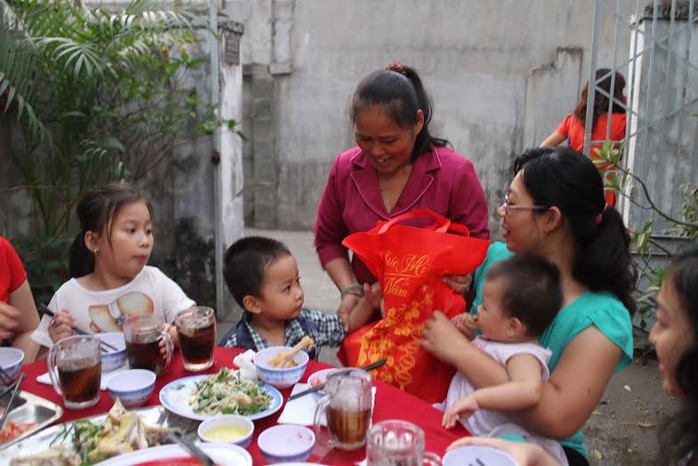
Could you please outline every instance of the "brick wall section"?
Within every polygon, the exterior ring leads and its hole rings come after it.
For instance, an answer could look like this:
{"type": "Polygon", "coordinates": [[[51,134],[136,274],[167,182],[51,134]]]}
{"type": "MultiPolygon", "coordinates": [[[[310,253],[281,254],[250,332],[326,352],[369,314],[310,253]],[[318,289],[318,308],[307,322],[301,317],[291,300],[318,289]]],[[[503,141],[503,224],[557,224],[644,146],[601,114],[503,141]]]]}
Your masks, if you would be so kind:
{"type": "Polygon", "coordinates": [[[245,80],[249,90],[249,94],[245,100],[245,114],[249,116],[248,150],[245,157],[246,180],[251,182],[251,189],[247,189],[245,195],[247,221],[258,228],[274,228],[276,216],[276,193],[278,182],[278,162],[275,147],[275,124],[273,116],[273,100],[274,84],[273,77],[266,65],[251,65],[244,68],[245,80]]]}

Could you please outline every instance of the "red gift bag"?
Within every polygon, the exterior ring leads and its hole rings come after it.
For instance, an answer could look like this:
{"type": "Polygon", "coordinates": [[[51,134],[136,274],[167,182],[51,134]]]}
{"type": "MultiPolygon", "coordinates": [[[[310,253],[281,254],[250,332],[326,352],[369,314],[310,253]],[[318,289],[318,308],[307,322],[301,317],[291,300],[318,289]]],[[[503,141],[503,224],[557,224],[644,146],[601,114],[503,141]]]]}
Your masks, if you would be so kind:
{"type": "Polygon", "coordinates": [[[484,260],[490,241],[469,237],[469,231],[464,225],[451,223],[448,219],[428,209],[417,209],[384,222],[380,222],[370,231],[351,234],[342,243],[349,248],[365,263],[373,275],[379,280],[384,296],[385,315],[383,319],[356,330],[345,338],[340,348],[338,355],[343,364],[350,366],[362,366],[384,358],[388,361],[378,372],[378,378],[430,402],[438,402],[444,399],[455,368],[441,362],[419,346],[423,325],[435,310],[441,310],[448,318],[465,311],[465,299],[441,281],[445,275],[463,275],[473,272],[484,260]],[[408,219],[411,225],[400,224],[408,219]]]}

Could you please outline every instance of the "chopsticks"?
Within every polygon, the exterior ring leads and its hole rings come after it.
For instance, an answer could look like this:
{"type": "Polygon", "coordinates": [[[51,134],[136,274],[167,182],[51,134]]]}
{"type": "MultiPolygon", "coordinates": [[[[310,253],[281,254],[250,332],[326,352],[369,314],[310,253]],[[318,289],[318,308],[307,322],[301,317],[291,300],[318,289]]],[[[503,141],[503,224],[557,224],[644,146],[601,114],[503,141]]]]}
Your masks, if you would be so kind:
{"type": "MultiPolygon", "coordinates": [[[[102,352],[109,352],[109,350],[114,351],[120,351],[118,348],[100,339],[99,338],[102,352]]],[[[55,313],[44,304],[40,303],[39,307],[42,312],[51,316],[55,318],[55,313]]],[[[76,327],[74,327],[73,330],[76,334],[94,336],[96,335],[87,332],[76,327]]]]}
{"type": "MultiPolygon", "coordinates": [[[[288,398],[288,402],[289,401],[293,400],[314,392],[321,390],[325,387],[325,383],[321,383],[311,388],[297,393],[292,395],[288,398]]],[[[381,359],[371,364],[361,367],[362,370],[368,371],[376,369],[382,366],[386,363],[386,359],[381,359]]]]}
{"type": "Polygon", "coordinates": [[[23,372],[19,377],[15,383],[15,385],[7,405],[0,421],[0,431],[2,429],[16,397],[18,391],[21,383],[26,376],[23,372]]]}
{"type": "Polygon", "coordinates": [[[176,431],[173,431],[168,434],[168,438],[179,445],[199,460],[206,466],[215,466],[214,461],[202,450],[187,438],[176,431]]]}

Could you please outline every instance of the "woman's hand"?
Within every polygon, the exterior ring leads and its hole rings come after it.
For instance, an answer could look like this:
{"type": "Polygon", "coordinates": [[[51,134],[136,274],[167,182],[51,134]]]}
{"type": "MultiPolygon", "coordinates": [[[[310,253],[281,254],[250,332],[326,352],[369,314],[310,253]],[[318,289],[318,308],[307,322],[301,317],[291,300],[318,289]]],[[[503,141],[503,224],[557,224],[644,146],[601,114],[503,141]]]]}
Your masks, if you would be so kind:
{"type": "Polygon", "coordinates": [[[473,280],[473,274],[468,274],[466,275],[448,275],[443,278],[443,282],[445,283],[456,292],[461,295],[465,296],[469,291],[471,287],[473,280]]]}
{"type": "Polygon", "coordinates": [[[347,294],[341,298],[341,302],[339,307],[337,313],[341,320],[345,330],[348,330],[350,327],[350,316],[355,307],[359,307],[361,303],[360,302],[363,298],[359,296],[352,294],[347,294]]]}
{"type": "Polygon", "coordinates": [[[14,337],[15,331],[19,324],[20,312],[18,309],[6,303],[0,302],[0,339],[5,339],[12,340],[14,337]]]}
{"type": "Polygon", "coordinates": [[[530,443],[509,441],[497,438],[479,437],[466,437],[453,442],[447,449],[450,450],[454,448],[465,446],[482,446],[491,447],[505,452],[512,456],[520,466],[559,466],[559,463],[545,452],[540,446],[530,443]]]}
{"type": "Polygon", "coordinates": [[[456,365],[456,361],[462,353],[459,349],[462,344],[471,344],[464,336],[451,322],[444,314],[439,311],[435,311],[431,317],[426,322],[422,332],[422,337],[421,346],[442,361],[451,365],[456,365]]]}
{"type": "Polygon", "coordinates": [[[73,330],[76,325],[75,319],[69,311],[62,308],[51,320],[48,328],[48,332],[50,337],[54,343],[62,339],[73,335],[73,330]]]}

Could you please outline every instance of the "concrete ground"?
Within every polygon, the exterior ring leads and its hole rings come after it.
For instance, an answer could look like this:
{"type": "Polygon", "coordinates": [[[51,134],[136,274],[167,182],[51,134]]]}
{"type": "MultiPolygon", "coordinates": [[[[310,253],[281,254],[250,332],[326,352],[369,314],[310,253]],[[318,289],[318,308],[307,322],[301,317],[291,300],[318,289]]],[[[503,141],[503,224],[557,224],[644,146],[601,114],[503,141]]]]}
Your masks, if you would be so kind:
{"type": "MultiPolygon", "coordinates": [[[[678,406],[677,402],[663,394],[661,380],[654,360],[644,363],[636,362],[622,372],[614,375],[608,386],[601,402],[585,426],[586,441],[591,465],[626,465],[641,466],[658,464],[655,458],[657,450],[656,435],[664,417],[670,415],[678,406]]],[[[287,231],[246,229],[244,234],[273,237],[285,243],[296,257],[305,294],[305,306],[334,313],[339,303],[339,294],[330,279],[321,268],[312,245],[313,235],[311,231],[287,231]]],[[[321,360],[333,364],[338,364],[334,350],[326,348],[321,355],[321,360]]],[[[222,335],[232,323],[221,322],[219,330],[222,335]]]]}

